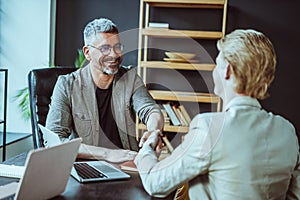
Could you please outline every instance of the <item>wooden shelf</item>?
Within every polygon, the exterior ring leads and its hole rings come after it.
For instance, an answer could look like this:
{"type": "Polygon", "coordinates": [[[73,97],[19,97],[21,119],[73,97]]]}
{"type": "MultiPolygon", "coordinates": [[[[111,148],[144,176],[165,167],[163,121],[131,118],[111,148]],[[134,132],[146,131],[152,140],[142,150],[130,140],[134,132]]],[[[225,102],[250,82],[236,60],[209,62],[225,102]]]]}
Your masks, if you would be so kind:
{"type": "MultiPolygon", "coordinates": [[[[160,60],[158,61],[151,61],[151,55],[149,51],[151,44],[150,38],[160,38],[181,39],[185,40],[189,39],[214,40],[220,39],[224,36],[226,31],[227,3],[228,0],[140,0],[139,28],[138,55],[138,73],[142,78],[143,82],[147,84],[147,73],[148,69],[163,69],[180,70],[203,71],[212,72],[215,67],[215,63],[206,63],[196,62],[184,63],[168,62],[160,60]],[[154,15],[156,10],[151,7],[158,7],[175,8],[178,13],[180,8],[189,9],[200,8],[199,11],[203,10],[205,12],[209,9],[221,9],[216,12],[222,11],[223,14],[221,19],[222,23],[219,29],[217,28],[212,30],[208,27],[195,27],[191,29],[187,28],[187,30],[174,29],[170,28],[154,28],[148,26],[151,19],[154,19],[149,15],[154,15]]],[[[155,100],[183,102],[191,102],[196,104],[203,103],[215,104],[217,107],[216,111],[221,111],[221,98],[213,94],[206,93],[179,91],[155,90],[149,90],[149,92],[155,100]]],[[[190,128],[183,126],[177,126],[165,125],[164,131],[177,133],[178,132],[187,133],[190,128]]],[[[136,138],[139,139],[139,129],[146,130],[146,126],[139,123],[137,117],[137,127],[136,125],[137,133],[136,138]]]]}
{"type": "Polygon", "coordinates": [[[166,38],[186,38],[205,39],[218,39],[222,38],[223,34],[220,30],[220,32],[216,31],[205,31],[185,30],[178,30],[159,28],[145,28],[141,30],[141,34],[143,35],[155,37],[166,38]]]}
{"type": "Polygon", "coordinates": [[[225,1],[223,0],[184,0],[186,1],[178,0],[144,0],[145,3],[147,3],[152,6],[159,7],[170,7],[177,8],[175,7],[184,8],[223,8],[225,3],[225,1]]]}
{"type": "MultiPolygon", "coordinates": [[[[164,131],[168,132],[172,132],[187,133],[189,131],[189,127],[185,126],[179,126],[165,125],[164,128],[163,132],[164,131]]],[[[138,128],[144,130],[146,130],[146,126],[143,124],[138,124],[138,128]]]]}
{"type": "Polygon", "coordinates": [[[209,71],[213,71],[214,67],[215,69],[215,64],[189,63],[177,63],[161,61],[142,61],[140,67],[147,68],[167,69],[188,70],[194,70],[209,71]]]}
{"type": "Polygon", "coordinates": [[[221,98],[213,94],[207,93],[188,92],[174,91],[154,90],[149,90],[149,92],[154,99],[157,100],[176,101],[196,102],[209,103],[219,103],[221,98]]]}

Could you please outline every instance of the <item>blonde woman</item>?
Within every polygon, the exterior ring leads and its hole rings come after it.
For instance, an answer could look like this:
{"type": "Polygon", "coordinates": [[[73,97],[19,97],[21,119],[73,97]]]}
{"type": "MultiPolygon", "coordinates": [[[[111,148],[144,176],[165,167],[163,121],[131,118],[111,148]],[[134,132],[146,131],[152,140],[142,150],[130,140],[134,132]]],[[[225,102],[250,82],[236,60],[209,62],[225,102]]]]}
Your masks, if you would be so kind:
{"type": "Polygon", "coordinates": [[[142,147],[135,159],[144,187],[149,194],[155,196],[165,196],[176,189],[182,183],[189,182],[189,199],[226,199],[230,200],[239,199],[300,199],[300,174],[299,147],[294,126],[288,121],[282,117],[266,111],[261,106],[258,100],[265,99],[268,95],[267,91],[274,77],[276,62],[276,57],[272,42],[263,34],[254,30],[235,30],[217,42],[219,52],[213,74],[215,85],[215,93],[223,99],[223,112],[199,114],[192,120],[189,132],[181,145],[176,148],[170,156],[159,162],[156,153],[153,149],[157,146],[160,135],[159,131],[145,134],[140,144],[142,147]]]}

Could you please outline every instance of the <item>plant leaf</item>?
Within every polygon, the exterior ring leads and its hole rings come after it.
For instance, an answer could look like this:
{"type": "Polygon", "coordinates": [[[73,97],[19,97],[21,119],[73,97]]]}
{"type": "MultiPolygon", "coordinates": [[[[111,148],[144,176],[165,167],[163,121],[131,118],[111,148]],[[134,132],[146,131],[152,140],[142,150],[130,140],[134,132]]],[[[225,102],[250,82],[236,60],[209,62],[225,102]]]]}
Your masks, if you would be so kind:
{"type": "Polygon", "coordinates": [[[13,97],[13,100],[18,102],[18,107],[21,113],[22,118],[26,121],[28,121],[29,120],[31,115],[30,110],[29,93],[28,87],[25,87],[19,90],[18,90],[17,94],[13,97]]]}
{"type": "Polygon", "coordinates": [[[83,49],[77,49],[77,57],[74,64],[76,68],[80,68],[85,64],[86,60],[86,59],[82,50],[83,49]]]}

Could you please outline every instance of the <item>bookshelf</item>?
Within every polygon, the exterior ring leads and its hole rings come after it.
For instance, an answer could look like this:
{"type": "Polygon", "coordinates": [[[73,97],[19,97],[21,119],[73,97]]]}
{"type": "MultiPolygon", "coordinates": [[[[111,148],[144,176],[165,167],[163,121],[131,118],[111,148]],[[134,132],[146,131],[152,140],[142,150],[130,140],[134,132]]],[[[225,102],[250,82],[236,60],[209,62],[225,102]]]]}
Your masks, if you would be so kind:
{"type": "MultiPolygon", "coordinates": [[[[171,39],[182,39],[189,38],[205,40],[216,40],[222,38],[225,34],[227,10],[227,0],[140,0],[139,32],[138,51],[138,73],[142,78],[145,84],[147,84],[147,76],[148,70],[164,69],[168,70],[201,71],[212,72],[215,67],[215,64],[202,62],[197,63],[185,62],[171,62],[156,60],[156,61],[149,59],[149,50],[151,47],[149,43],[150,38],[157,38],[166,40],[171,39]],[[165,28],[157,28],[149,27],[151,16],[156,14],[151,11],[152,7],[162,7],[180,9],[188,9],[190,8],[199,10],[199,12],[204,9],[218,9],[222,11],[221,25],[220,30],[199,30],[195,28],[194,30],[188,30],[172,29],[172,26],[165,28]]],[[[149,91],[153,98],[158,101],[170,101],[204,103],[216,105],[217,111],[221,111],[221,99],[217,96],[211,93],[183,91],[154,90],[150,89],[149,91]]],[[[188,126],[179,126],[165,125],[164,130],[165,132],[184,133],[188,132],[188,126]]],[[[146,126],[140,123],[137,118],[137,138],[138,140],[140,131],[146,130],[146,126]]]]}
{"type": "Polygon", "coordinates": [[[157,37],[176,38],[187,37],[199,39],[217,39],[222,37],[222,32],[204,31],[200,31],[182,30],[172,30],[166,29],[160,30],[152,28],[146,28],[141,30],[143,35],[148,36],[157,37]]]}

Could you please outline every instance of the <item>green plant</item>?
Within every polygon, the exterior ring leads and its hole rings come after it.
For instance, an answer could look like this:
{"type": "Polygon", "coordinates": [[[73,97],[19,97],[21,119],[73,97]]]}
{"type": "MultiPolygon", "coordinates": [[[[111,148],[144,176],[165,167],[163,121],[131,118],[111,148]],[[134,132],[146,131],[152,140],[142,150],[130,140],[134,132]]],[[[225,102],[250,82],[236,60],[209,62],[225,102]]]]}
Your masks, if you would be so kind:
{"type": "Polygon", "coordinates": [[[29,98],[28,87],[23,87],[25,88],[20,89],[14,97],[14,101],[18,101],[18,108],[19,108],[22,115],[22,118],[26,121],[28,121],[30,118],[30,109],[29,98]]]}
{"type": "MultiPolygon", "coordinates": [[[[31,115],[30,110],[29,94],[28,87],[25,87],[17,91],[17,93],[13,98],[13,100],[18,102],[18,107],[22,115],[22,118],[26,121],[28,121],[29,120],[31,115]]],[[[74,64],[76,68],[80,68],[83,67],[86,62],[86,59],[81,49],[78,49],[77,52],[77,56],[74,64]]],[[[49,65],[49,67],[54,67],[54,65],[49,65]]]]}
{"type": "Polygon", "coordinates": [[[83,49],[78,49],[77,52],[77,57],[74,64],[76,68],[80,68],[83,67],[87,60],[86,59],[82,50],[83,49]]]}

